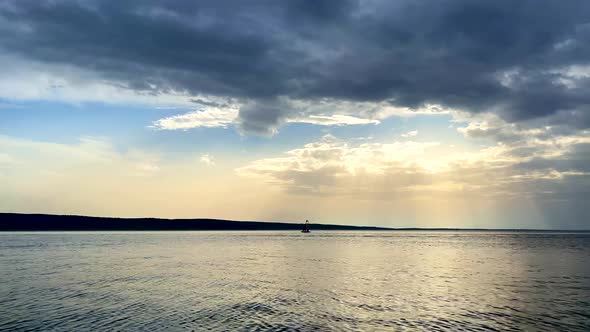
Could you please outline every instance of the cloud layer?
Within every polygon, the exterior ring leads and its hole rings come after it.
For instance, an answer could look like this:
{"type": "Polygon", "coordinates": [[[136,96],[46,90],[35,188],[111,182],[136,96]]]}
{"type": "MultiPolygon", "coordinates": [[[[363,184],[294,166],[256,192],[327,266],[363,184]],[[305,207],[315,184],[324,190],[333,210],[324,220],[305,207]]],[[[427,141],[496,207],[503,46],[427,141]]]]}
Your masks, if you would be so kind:
{"type": "Polygon", "coordinates": [[[361,200],[381,200],[410,202],[421,201],[427,202],[469,200],[498,202],[502,204],[533,202],[544,210],[541,215],[551,224],[570,224],[583,228],[587,227],[588,214],[584,205],[588,203],[590,183],[590,131],[579,131],[576,135],[554,133],[552,128],[533,129],[523,128],[506,122],[495,116],[483,115],[455,114],[456,120],[462,124],[457,130],[470,140],[486,139],[494,144],[473,151],[438,142],[412,141],[412,135],[405,134],[402,140],[383,143],[354,143],[328,135],[319,141],[306,144],[299,148],[287,151],[284,155],[256,160],[236,170],[239,175],[263,180],[293,194],[333,197],[348,197],[361,200]]]}
{"type": "Polygon", "coordinates": [[[166,1],[126,1],[115,5],[110,1],[89,1],[59,0],[47,2],[13,0],[0,3],[0,48],[3,53],[50,65],[65,65],[95,73],[93,79],[118,85],[137,92],[151,94],[181,93],[236,98],[248,104],[239,113],[242,130],[267,133],[292,115],[290,109],[281,108],[276,98],[307,100],[331,99],[345,101],[383,103],[412,108],[432,104],[474,112],[494,112],[510,122],[544,118],[555,124],[565,123],[580,128],[589,127],[590,79],[587,68],[590,64],[590,2],[583,0],[560,2],[545,0],[514,1],[504,0],[484,1],[446,0],[433,3],[425,1],[333,0],[276,2],[272,1],[166,1]]]}

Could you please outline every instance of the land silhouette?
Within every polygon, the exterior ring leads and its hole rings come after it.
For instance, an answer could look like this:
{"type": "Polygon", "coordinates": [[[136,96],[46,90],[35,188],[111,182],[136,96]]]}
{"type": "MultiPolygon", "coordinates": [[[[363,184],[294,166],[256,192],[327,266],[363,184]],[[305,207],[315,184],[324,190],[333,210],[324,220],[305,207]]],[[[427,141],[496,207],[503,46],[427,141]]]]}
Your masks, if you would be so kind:
{"type": "MultiPolygon", "coordinates": [[[[123,231],[190,230],[301,230],[302,223],[269,222],[249,221],[239,221],[216,219],[170,219],[148,218],[117,218],[70,215],[31,214],[9,213],[0,213],[0,231],[106,231],[119,230],[123,231]]],[[[314,230],[389,230],[388,228],[365,226],[358,226],[323,224],[313,224],[309,227],[314,230]]]]}

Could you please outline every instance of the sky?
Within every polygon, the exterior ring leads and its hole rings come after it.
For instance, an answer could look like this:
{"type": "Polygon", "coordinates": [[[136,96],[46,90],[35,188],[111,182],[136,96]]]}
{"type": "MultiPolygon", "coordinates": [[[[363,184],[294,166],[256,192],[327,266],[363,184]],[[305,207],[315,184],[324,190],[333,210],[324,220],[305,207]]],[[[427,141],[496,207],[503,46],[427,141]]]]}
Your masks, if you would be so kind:
{"type": "Polygon", "coordinates": [[[590,1],[514,0],[382,0],[203,1],[2,0],[0,8],[0,211],[130,217],[201,218],[328,223],[396,227],[430,227],[590,229],[590,1]]]}

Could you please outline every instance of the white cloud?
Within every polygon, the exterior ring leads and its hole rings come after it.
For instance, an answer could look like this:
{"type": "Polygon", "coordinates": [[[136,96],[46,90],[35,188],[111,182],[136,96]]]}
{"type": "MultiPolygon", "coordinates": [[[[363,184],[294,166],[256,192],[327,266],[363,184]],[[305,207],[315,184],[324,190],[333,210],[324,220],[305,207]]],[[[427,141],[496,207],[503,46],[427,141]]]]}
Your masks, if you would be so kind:
{"type": "Polygon", "coordinates": [[[444,107],[440,105],[428,104],[418,108],[400,107],[393,105],[388,102],[361,102],[340,100],[329,98],[311,101],[295,99],[288,99],[284,100],[293,110],[302,115],[332,115],[334,114],[347,115],[364,119],[381,120],[394,116],[399,117],[410,117],[418,115],[445,115],[450,114],[453,110],[444,107]]]}
{"type": "MultiPolygon", "coordinates": [[[[410,117],[418,115],[446,115],[451,114],[451,110],[435,105],[428,105],[415,109],[395,107],[388,103],[338,101],[331,99],[325,99],[317,101],[311,101],[286,98],[280,98],[271,106],[276,108],[280,114],[278,121],[271,122],[274,128],[265,128],[271,135],[277,133],[277,128],[285,123],[305,123],[322,126],[377,125],[383,120],[389,117],[410,117]]],[[[211,128],[216,127],[226,128],[230,126],[239,127],[240,121],[250,121],[243,119],[243,108],[247,106],[253,111],[258,111],[257,107],[265,107],[246,103],[234,103],[230,105],[226,103],[216,103],[224,106],[206,106],[207,102],[202,109],[157,120],[153,124],[154,128],[166,130],[184,130],[201,127],[211,128]]],[[[258,129],[259,124],[253,124],[258,129]]]]}
{"type": "Polygon", "coordinates": [[[298,118],[288,119],[287,122],[292,123],[307,123],[316,125],[331,126],[357,125],[374,124],[378,124],[381,122],[378,120],[365,118],[361,118],[348,115],[336,114],[331,115],[310,115],[306,117],[302,117],[298,118]]]}
{"type": "Polygon", "coordinates": [[[418,130],[413,130],[415,131],[412,131],[399,135],[404,138],[409,138],[414,137],[418,135],[418,130]]]}
{"type": "MultiPolygon", "coordinates": [[[[218,127],[225,128],[236,123],[239,113],[239,109],[235,108],[223,108],[209,107],[201,110],[173,116],[157,120],[153,123],[152,127],[163,130],[184,130],[201,127],[212,128],[218,127]]],[[[286,120],[289,123],[307,123],[316,125],[327,126],[361,125],[366,124],[379,124],[380,120],[367,119],[346,115],[335,114],[333,115],[310,115],[306,117],[300,117],[286,120]]]]}
{"type": "Polygon", "coordinates": [[[379,119],[383,119],[395,116],[398,117],[411,117],[421,115],[430,115],[434,116],[439,115],[448,115],[458,110],[451,109],[440,105],[432,104],[427,104],[421,107],[415,108],[403,107],[399,107],[392,105],[388,103],[379,103],[378,106],[379,106],[375,113],[375,117],[379,119]]]}
{"type": "Polygon", "coordinates": [[[153,123],[153,127],[162,130],[176,130],[180,129],[185,130],[199,127],[214,128],[218,127],[225,128],[234,123],[238,116],[238,108],[227,108],[209,107],[201,110],[173,116],[157,120],[153,123]]]}
{"type": "Polygon", "coordinates": [[[204,164],[208,166],[214,166],[215,164],[214,159],[209,153],[205,153],[200,156],[199,161],[204,164]]]}

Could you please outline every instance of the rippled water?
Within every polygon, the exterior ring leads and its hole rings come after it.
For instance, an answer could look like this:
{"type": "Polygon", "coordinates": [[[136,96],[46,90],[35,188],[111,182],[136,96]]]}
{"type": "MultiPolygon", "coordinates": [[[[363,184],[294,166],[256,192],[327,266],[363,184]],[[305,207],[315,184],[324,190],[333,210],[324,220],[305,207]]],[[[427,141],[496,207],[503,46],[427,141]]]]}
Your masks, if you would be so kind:
{"type": "Polygon", "coordinates": [[[80,331],[85,330],[165,330],[169,331],[214,330],[388,330],[549,330],[553,331],[590,330],[590,234],[465,232],[320,232],[308,234],[293,232],[22,233],[0,233],[0,330],[80,331]]]}

